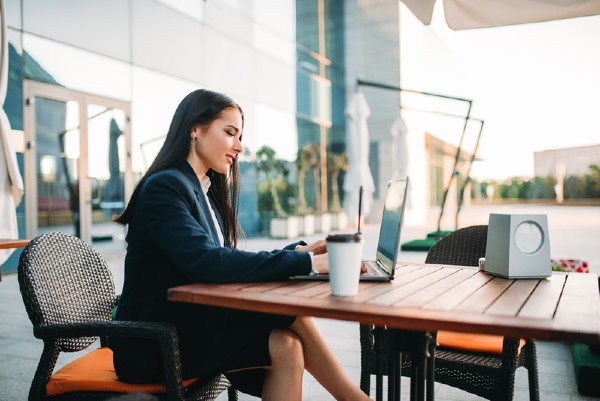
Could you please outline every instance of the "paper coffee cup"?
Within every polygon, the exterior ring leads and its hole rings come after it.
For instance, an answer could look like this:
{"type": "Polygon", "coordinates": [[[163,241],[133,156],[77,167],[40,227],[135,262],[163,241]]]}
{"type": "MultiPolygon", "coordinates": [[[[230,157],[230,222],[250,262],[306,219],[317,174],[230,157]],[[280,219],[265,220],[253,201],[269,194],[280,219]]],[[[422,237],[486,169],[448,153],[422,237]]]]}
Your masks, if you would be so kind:
{"type": "Polygon", "coordinates": [[[332,295],[337,296],[352,296],[357,294],[362,260],[362,256],[364,241],[360,234],[337,234],[326,237],[329,269],[329,277],[332,295]]]}

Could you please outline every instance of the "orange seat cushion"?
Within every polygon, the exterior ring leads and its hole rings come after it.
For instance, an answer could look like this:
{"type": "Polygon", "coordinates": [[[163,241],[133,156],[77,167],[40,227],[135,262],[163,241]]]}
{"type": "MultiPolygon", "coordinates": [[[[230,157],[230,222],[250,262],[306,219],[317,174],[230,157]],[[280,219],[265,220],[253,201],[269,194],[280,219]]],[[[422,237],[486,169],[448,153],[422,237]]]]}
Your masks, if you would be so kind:
{"type": "MultiPolygon", "coordinates": [[[[467,351],[487,353],[498,354],[502,354],[503,342],[504,336],[480,334],[463,333],[447,331],[439,331],[437,334],[437,341],[440,347],[457,349],[467,351]]],[[[518,350],[519,355],[521,350],[525,344],[525,340],[521,339],[518,350]]]]}
{"type": "MultiPolygon", "coordinates": [[[[119,381],[114,369],[113,362],[113,352],[108,348],[99,348],[69,363],[53,374],[46,387],[47,396],[51,396],[73,392],[88,391],[124,393],[136,392],[151,393],[164,393],[166,390],[165,385],[160,383],[154,384],[131,384],[119,381]]],[[[184,387],[193,383],[198,379],[191,379],[184,381],[184,387]]]]}

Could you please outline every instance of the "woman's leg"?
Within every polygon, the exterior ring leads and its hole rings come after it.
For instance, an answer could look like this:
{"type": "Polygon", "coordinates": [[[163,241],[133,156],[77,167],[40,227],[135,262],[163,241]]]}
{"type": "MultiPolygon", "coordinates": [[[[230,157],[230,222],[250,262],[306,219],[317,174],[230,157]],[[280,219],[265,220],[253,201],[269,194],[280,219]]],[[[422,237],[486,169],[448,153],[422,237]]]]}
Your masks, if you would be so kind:
{"type": "Polygon", "coordinates": [[[294,323],[290,326],[290,330],[297,334],[302,342],[302,347],[304,355],[304,363],[306,370],[330,392],[336,400],[371,400],[348,376],[342,368],[337,359],[326,343],[313,319],[308,317],[297,317],[294,323]]]}
{"type": "Polygon", "coordinates": [[[303,345],[298,335],[289,330],[276,329],[272,331],[269,340],[269,352],[271,360],[271,366],[267,368],[267,372],[263,387],[262,401],[268,401],[272,400],[277,401],[283,400],[301,401],[302,397],[302,381],[304,369],[304,360],[303,345]]]}

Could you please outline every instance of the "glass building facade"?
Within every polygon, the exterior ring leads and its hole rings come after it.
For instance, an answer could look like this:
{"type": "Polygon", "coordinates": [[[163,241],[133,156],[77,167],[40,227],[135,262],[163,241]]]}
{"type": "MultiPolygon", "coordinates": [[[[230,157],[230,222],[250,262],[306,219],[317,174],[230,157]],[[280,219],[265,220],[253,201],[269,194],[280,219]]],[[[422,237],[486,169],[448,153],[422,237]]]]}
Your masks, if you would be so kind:
{"type": "MultiPolygon", "coordinates": [[[[367,3],[357,0],[95,0],[83,1],[5,0],[9,53],[9,87],[4,107],[14,131],[22,131],[18,160],[25,183],[24,200],[17,210],[21,237],[32,237],[44,231],[58,229],[73,233],[100,247],[124,236],[123,230],[111,223],[111,218],[122,210],[135,185],[160,148],[177,104],[188,92],[201,87],[229,94],[245,109],[244,154],[240,157],[242,176],[240,221],[247,236],[262,234],[261,215],[270,215],[273,207],[265,193],[265,175],[255,157],[265,147],[271,149],[282,167],[277,186],[281,204],[287,213],[320,212],[338,208],[344,199],[341,192],[346,136],[344,108],[358,78],[381,79],[391,84],[399,83],[398,3],[381,0],[367,3]]],[[[388,128],[395,115],[384,112],[399,109],[399,95],[380,96],[368,93],[374,112],[369,123],[372,127],[371,162],[378,188],[389,178],[377,149],[389,148],[388,128]]],[[[16,267],[17,254],[5,264],[6,271],[16,267]]]]}

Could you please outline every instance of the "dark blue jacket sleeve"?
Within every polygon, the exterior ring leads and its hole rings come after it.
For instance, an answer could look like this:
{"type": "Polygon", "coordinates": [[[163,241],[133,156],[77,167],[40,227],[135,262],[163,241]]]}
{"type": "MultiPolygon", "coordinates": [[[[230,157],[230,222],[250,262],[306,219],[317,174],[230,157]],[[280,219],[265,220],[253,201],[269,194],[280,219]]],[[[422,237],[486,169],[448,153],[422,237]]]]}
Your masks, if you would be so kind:
{"type": "Polygon", "coordinates": [[[289,245],[286,249],[272,252],[249,252],[231,248],[221,247],[211,230],[212,218],[208,212],[203,193],[197,193],[183,175],[165,173],[151,176],[141,188],[138,205],[143,211],[143,228],[154,243],[191,282],[242,282],[283,280],[295,275],[308,274],[311,270],[311,260],[308,253],[292,250],[297,243],[289,245]]]}

